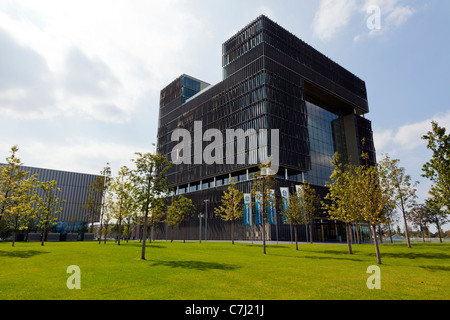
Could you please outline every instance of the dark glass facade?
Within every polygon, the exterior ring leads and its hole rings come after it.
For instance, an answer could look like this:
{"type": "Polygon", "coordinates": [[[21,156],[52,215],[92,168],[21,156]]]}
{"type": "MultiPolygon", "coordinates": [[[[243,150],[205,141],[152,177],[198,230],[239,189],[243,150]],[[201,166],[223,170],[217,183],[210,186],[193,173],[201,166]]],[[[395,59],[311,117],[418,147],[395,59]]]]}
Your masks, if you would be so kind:
{"type": "MultiPolygon", "coordinates": [[[[237,183],[241,191],[249,192],[251,188],[251,175],[258,170],[258,162],[272,155],[271,144],[271,129],[279,130],[279,170],[277,174],[277,193],[280,187],[292,187],[305,181],[314,185],[323,197],[326,193],[325,182],[329,179],[332,169],[330,161],[334,153],[338,152],[351,161],[360,162],[361,149],[369,153],[371,164],[376,161],[370,121],[363,117],[369,111],[365,82],[325,56],[265,16],[260,16],[223,44],[223,80],[217,84],[200,90],[196,95],[183,100],[184,93],[195,93],[185,89],[184,75],[179,78],[161,91],[160,110],[157,151],[172,161],[172,152],[179,141],[171,139],[175,129],[186,129],[194,137],[199,130],[195,123],[201,123],[200,134],[210,129],[217,129],[225,138],[228,129],[256,130],[268,129],[268,136],[263,139],[257,136],[259,149],[253,150],[252,135],[242,136],[241,140],[223,141],[223,152],[219,153],[219,160],[212,164],[196,161],[211,142],[201,141],[201,148],[191,140],[191,162],[172,167],[168,175],[175,193],[187,196],[193,200],[198,212],[206,210],[204,200],[208,200],[209,224],[214,228],[208,231],[208,239],[229,239],[228,225],[213,217],[213,208],[219,204],[231,178],[237,183]],[[226,151],[231,146],[236,150],[241,141],[244,145],[245,163],[238,162],[239,152],[231,160],[226,151]],[[366,144],[362,146],[362,138],[366,138],[366,144]]],[[[318,210],[314,236],[318,240],[338,240],[341,226],[328,218],[318,210]]],[[[279,216],[277,228],[272,225],[268,231],[272,239],[287,240],[292,236],[288,226],[283,225],[279,216]],[[277,235],[272,234],[277,229],[277,235]]],[[[242,226],[237,232],[242,239],[261,236],[257,229],[249,229],[242,226]]],[[[198,238],[198,219],[194,218],[190,224],[192,239],[198,238]]],[[[161,238],[167,236],[165,228],[161,226],[159,233],[161,238]]],[[[304,232],[299,238],[306,240],[304,232]]]]}

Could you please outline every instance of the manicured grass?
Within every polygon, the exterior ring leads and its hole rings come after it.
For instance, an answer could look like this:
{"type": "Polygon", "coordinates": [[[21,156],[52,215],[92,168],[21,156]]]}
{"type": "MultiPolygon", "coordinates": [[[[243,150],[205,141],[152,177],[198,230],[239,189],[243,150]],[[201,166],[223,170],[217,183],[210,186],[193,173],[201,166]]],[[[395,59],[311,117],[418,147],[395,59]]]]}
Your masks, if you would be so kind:
{"type": "Polygon", "coordinates": [[[262,245],[203,242],[201,245],[197,242],[153,242],[147,246],[147,260],[140,260],[141,244],[137,242],[123,243],[120,247],[112,242],[100,245],[96,242],[56,243],[46,243],[44,247],[37,243],[20,242],[13,248],[10,243],[0,243],[0,300],[55,299],[84,299],[209,300],[271,300],[360,299],[369,300],[374,299],[403,300],[419,299],[450,300],[450,244],[414,244],[411,250],[404,244],[384,244],[379,247],[382,255],[381,276],[381,290],[369,290],[366,285],[369,276],[366,272],[368,267],[376,264],[374,245],[354,245],[354,255],[348,255],[346,245],[301,244],[298,251],[290,244],[271,245],[267,246],[267,255],[262,254],[262,245]],[[81,290],[69,290],[65,284],[69,276],[66,272],[69,265],[78,265],[81,270],[81,290]]]}

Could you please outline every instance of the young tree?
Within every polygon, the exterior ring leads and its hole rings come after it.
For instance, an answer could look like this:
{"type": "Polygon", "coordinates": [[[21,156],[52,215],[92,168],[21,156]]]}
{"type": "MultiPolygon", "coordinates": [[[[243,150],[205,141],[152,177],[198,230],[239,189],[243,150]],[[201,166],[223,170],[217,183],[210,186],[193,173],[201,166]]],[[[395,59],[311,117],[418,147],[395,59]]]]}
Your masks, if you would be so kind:
{"type": "Polygon", "coordinates": [[[304,213],[302,209],[302,203],[298,195],[295,191],[290,194],[285,210],[281,212],[283,212],[284,219],[283,220],[286,224],[290,224],[294,226],[294,237],[296,246],[296,250],[298,250],[298,225],[302,225],[306,223],[304,213]]]}
{"type": "Polygon", "coordinates": [[[358,195],[360,191],[355,171],[356,170],[356,166],[350,163],[345,163],[340,161],[340,156],[335,153],[332,163],[334,167],[332,175],[330,176],[331,182],[327,182],[326,186],[329,188],[329,192],[324,199],[330,201],[329,203],[323,202],[322,205],[332,219],[338,220],[344,222],[346,227],[346,235],[349,254],[353,254],[352,247],[352,239],[351,224],[361,218],[361,209],[358,195]]]}
{"type": "Polygon", "coordinates": [[[427,225],[430,223],[431,217],[431,211],[426,205],[422,204],[418,204],[413,207],[409,213],[409,218],[414,227],[415,226],[418,227],[421,233],[422,237],[423,243],[425,243],[425,230],[427,229],[427,225]]]}
{"type": "Polygon", "coordinates": [[[13,230],[13,237],[12,246],[15,245],[17,234],[19,230],[27,230],[32,219],[33,209],[34,211],[33,205],[36,200],[35,191],[37,180],[36,174],[26,179],[20,180],[14,191],[15,196],[10,199],[11,201],[5,213],[5,217],[6,225],[13,230]]]}
{"type": "Polygon", "coordinates": [[[440,204],[432,198],[426,200],[426,205],[430,212],[429,220],[430,224],[433,223],[436,225],[438,233],[440,239],[440,243],[442,243],[442,241],[441,226],[448,222],[449,220],[446,215],[440,204]]]}
{"type": "Polygon", "coordinates": [[[236,184],[232,181],[230,181],[230,185],[227,192],[226,190],[222,197],[222,203],[219,207],[215,208],[216,215],[220,217],[224,221],[231,221],[231,233],[232,243],[234,246],[234,233],[235,221],[243,216],[243,193],[236,188],[236,184]]]}
{"type": "Polygon", "coordinates": [[[26,178],[30,173],[19,169],[22,164],[20,160],[16,155],[19,149],[17,146],[13,146],[10,151],[11,155],[6,158],[7,164],[0,167],[0,223],[5,215],[18,210],[14,209],[20,204],[30,191],[29,183],[35,182],[37,175],[27,178],[32,180],[26,180],[26,178]]]}
{"type": "MultiPolygon", "coordinates": [[[[254,174],[255,179],[253,180],[252,185],[251,193],[253,198],[260,197],[259,201],[261,208],[262,221],[263,249],[264,254],[266,254],[266,222],[268,219],[268,212],[267,208],[273,205],[272,201],[273,201],[272,197],[271,190],[275,189],[276,182],[274,177],[274,173],[270,171],[271,163],[267,163],[259,166],[260,170],[254,174]]],[[[254,204],[256,207],[256,202],[254,204]]]]}
{"type": "MultiPolygon", "coordinates": [[[[111,169],[108,164],[101,172],[102,176],[95,179],[88,187],[88,196],[87,200],[85,204],[83,204],[82,209],[86,210],[86,216],[90,224],[90,228],[89,232],[93,233],[94,222],[99,216],[100,220],[100,237],[101,239],[102,219],[102,215],[104,196],[105,192],[109,185],[111,178],[111,169]]],[[[100,244],[100,238],[99,241],[100,244]]]]}
{"type": "Polygon", "coordinates": [[[387,182],[392,185],[394,192],[394,197],[396,205],[402,212],[405,229],[405,234],[407,241],[408,247],[411,248],[411,244],[409,234],[409,230],[407,222],[407,212],[415,205],[417,186],[418,182],[412,183],[410,175],[406,174],[406,169],[403,167],[399,167],[399,160],[397,159],[392,160],[387,154],[385,157],[379,164],[384,169],[387,182]]]}
{"type": "Polygon", "coordinates": [[[388,170],[379,165],[373,166],[360,166],[356,168],[357,186],[356,190],[359,190],[359,195],[358,199],[361,215],[365,220],[369,222],[373,233],[377,259],[378,264],[381,264],[381,259],[376,232],[376,227],[387,220],[385,218],[385,213],[392,209],[393,201],[393,189],[387,174],[388,170]]]}
{"type": "Polygon", "coordinates": [[[112,207],[113,217],[117,222],[117,234],[118,246],[120,243],[122,232],[122,224],[124,220],[134,212],[135,208],[135,202],[133,196],[133,188],[130,180],[129,173],[129,169],[125,166],[120,168],[117,177],[113,178],[110,188],[111,191],[114,195],[114,200],[112,203],[112,207]]]}
{"type": "Polygon", "coordinates": [[[312,229],[312,225],[311,225],[318,207],[320,206],[321,201],[314,188],[312,188],[310,184],[304,183],[302,187],[302,191],[298,195],[300,199],[303,213],[304,215],[304,221],[309,227],[309,235],[310,243],[313,244],[312,229]]]}
{"type": "Polygon", "coordinates": [[[172,204],[168,207],[167,220],[169,224],[172,228],[182,223],[184,224],[184,244],[186,240],[186,228],[185,223],[192,215],[195,210],[195,206],[193,204],[191,199],[187,198],[182,195],[179,195],[176,200],[173,200],[172,204]]]}
{"type": "Polygon", "coordinates": [[[439,126],[437,122],[432,122],[432,131],[428,132],[422,139],[427,141],[428,143],[427,147],[433,152],[432,157],[423,167],[423,176],[431,180],[433,185],[429,193],[434,201],[442,210],[444,215],[448,216],[450,213],[450,134],[447,134],[445,128],[439,126]]]}
{"type": "MultiPolygon", "coordinates": [[[[289,198],[288,204],[284,213],[283,214],[285,223],[292,224],[294,227],[294,235],[296,246],[296,250],[298,250],[298,226],[305,224],[310,224],[314,217],[315,212],[320,205],[320,199],[310,184],[303,184],[299,190],[297,190],[290,195],[289,198]]],[[[312,228],[309,229],[310,239],[312,244],[312,228]]]]}
{"type": "Polygon", "coordinates": [[[38,224],[42,229],[42,233],[41,246],[43,246],[48,230],[57,223],[57,215],[62,212],[63,208],[59,206],[60,200],[57,194],[62,191],[57,187],[57,183],[54,179],[53,181],[42,182],[38,182],[38,187],[42,194],[42,198],[38,192],[37,198],[37,202],[36,207],[34,213],[34,218],[38,220],[38,224]]]}
{"type": "Polygon", "coordinates": [[[171,164],[165,157],[157,154],[145,153],[147,154],[136,153],[137,158],[132,160],[136,168],[130,171],[131,179],[133,184],[134,196],[140,209],[144,214],[143,239],[141,256],[141,260],[145,260],[145,254],[147,234],[148,220],[149,214],[154,206],[156,206],[158,199],[162,198],[168,189],[168,184],[166,174],[167,170],[170,168],[171,164]]]}
{"type": "Polygon", "coordinates": [[[100,245],[103,228],[104,213],[106,209],[106,196],[112,180],[111,173],[111,168],[108,162],[105,168],[99,173],[103,176],[98,178],[91,184],[89,191],[93,193],[93,198],[97,199],[96,194],[101,194],[100,215],[99,236],[98,240],[100,245]]]}

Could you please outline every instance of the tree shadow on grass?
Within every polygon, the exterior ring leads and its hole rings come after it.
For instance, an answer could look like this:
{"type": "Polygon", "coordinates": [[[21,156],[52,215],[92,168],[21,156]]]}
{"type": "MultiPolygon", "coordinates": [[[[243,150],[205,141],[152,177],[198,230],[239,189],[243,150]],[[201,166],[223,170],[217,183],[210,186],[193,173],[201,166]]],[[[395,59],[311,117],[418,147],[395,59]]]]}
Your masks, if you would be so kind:
{"type": "Polygon", "coordinates": [[[282,255],[272,254],[270,255],[285,257],[294,258],[305,259],[326,260],[336,260],[341,261],[345,260],[350,261],[366,261],[365,259],[361,259],[347,253],[341,253],[340,257],[326,256],[310,256],[312,255],[304,256],[300,251],[298,256],[288,255],[282,255]]]}
{"type": "Polygon", "coordinates": [[[204,271],[213,269],[214,270],[222,270],[229,271],[234,270],[240,268],[240,266],[231,264],[223,263],[208,262],[198,261],[163,261],[152,261],[152,266],[165,266],[173,268],[193,269],[194,270],[204,271]]]}
{"type": "Polygon", "coordinates": [[[48,254],[49,252],[40,251],[36,250],[13,251],[1,251],[0,249],[0,257],[22,258],[31,258],[37,255],[44,254],[48,254]]]}
{"type": "Polygon", "coordinates": [[[420,258],[431,259],[446,259],[446,260],[450,259],[450,254],[432,252],[428,253],[422,252],[403,252],[399,253],[391,252],[381,252],[381,256],[384,257],[396,258],[407,259],[416,259],[420,258]]]}
{"type": "Polygon", "coordinates": [[[426,266],[419,266],[419,267],[433,272],[440,271],[450,271],[450,266],[431,265],[430,265],[426,266]]]}

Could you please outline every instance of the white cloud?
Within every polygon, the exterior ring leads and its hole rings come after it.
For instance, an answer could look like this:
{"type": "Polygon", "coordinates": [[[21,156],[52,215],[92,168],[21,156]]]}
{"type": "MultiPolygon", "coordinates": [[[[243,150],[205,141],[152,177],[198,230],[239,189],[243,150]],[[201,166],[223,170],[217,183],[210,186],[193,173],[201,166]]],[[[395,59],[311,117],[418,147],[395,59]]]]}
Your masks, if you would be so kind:
{"type": "Polygon", "coordinates": [[[25,142],[19,146],[19,157],[26,166],[40,167],[44,168],[93,174],[98,174],[108,162],[115,171],[124,165],[132,166],[130,159],[134,158],[134,153],[138,151],[149,152],[154,150],[143,150],[139,146],[95,139],[82,136],[65,138],[63,142],[43,142],[35,139],[25,142]],[[39,155],[38,159],[35,155],[39,155]]]}
{"type": "Polygon", "coordinates": [[[314,35],[324,41],[329,40],[337,34],[342,29],[347,26],[352,16],[357,8],[356,1],[354,0],[321,0],[318,10],[314,18],[312,27],[314,35]]]}
{"type": "Polygon", "coordinates": [[[420,138],[431,130],[431,122],[434,121],[438,122],[440,126],[450,128],[450,110],[446,113],[442,114],[438,114],[429,119],[416,123],[403,125],[396,130],[387,129],[383,130],[374,130],[374,136],[377,152],[390,153],[409,152],[413,152],[420,148],[426,148],[426,142],[420,138]]]}
{"type": "Polygon", "coordinates": [[[376,6],[380,8],[381,16],[381,29],[370,29],[366,27],[366,23],[360,23],[357,30],[362,30],[352,37],[355,42],[360,41],[362,34],[368,34],[369,36],[384,35],[391,30],[405,24],[414,14],[417,11],[409,5],[404,5],[402,0],[367,0],[364,2],[352,0],[321,0],[320,4],[313,21],[312,27],[314,35],[323,41],[328,41],[332,39],[347,27],[355,16],[359,17],[358,21],[365,21],[362,19],[368,19],[373,13],[368,14],[367,9],[371,6],[376,6]]]}
{"type": "MultiPolygon", "coordinates": [[[[38,74],[47,75],[47,80],[40,79],[39,83],[20,83],[13,91],[0,88],[0,97],[4,111],[10,116],[23,119],[40,119],[58,116],[78,116],[106,122],[125,122],[130,120],[130,114],[137,110],[136,101],[140,101],[150,90],[158,92],[162,86],[181,74],[179,70],[188,68],[195,53],[185,49],[201,47],[197,46],[209,33],[198,15],[186,9],[190,2],[183,0],[148,1],[133,1],[132,5],[127,0],[65,1],[43,0],[38,1],[16,0],[18,1],[0,3],[0,31],[4,31],[14,44],[13,58],[17,50],[27,51],[36,58],[35,66],[45,67],[45,73],[36,69],[29,69],[27,78],[36,80],[38,74]],[[21,101],[24,106],[31,100],[38,101],[37,92],[47,97],[41,109],[29,107],[28,113],[17,112],[16,104],[21,101]],[[106,107],[109,112],[123,115],[110,117],[99,114],[98,110],[106,107]]],[[[21,64],[30,66],[30,62],[22,60],[16,65],[18,69],[21,64]]]]}
{"type": "Polygon", "coordinates": [[[399,27],[404,24],[413,16],[416,11],[415,9],[408,5],[403,5],[401,0],[367,0],[361,9],[361,12],[365,12],[368,7],[372,5],[379,7],[381,11],[381,29],[368,30],[369,37],[370,36],[384,35],[388,32],[393,29],[399,27]]]}
{"type": "Polygon", "coordinates": [[[380,129],[374,128],[374,139],[376,148],[378,155],[378,159],[382,159],[384,154],[388,153],[391,158],[400,160],[400,165],[406,168],[406,172],[411,175],[413,181],[419,181],[417,194],[419,203],[429,197],[428,192],[431,186],[431,182],[425,178],[421,177],[422,173],[422,166],[431,158],[432,154],[427,148],[426,141],[420,139],[432,129],[431,122],[436,121],[441,127],[450,128],[450,111],[442,114],[438,114],[429,119],[415,123],[402,125],[397,130],[385,129],[380,129]]]}

